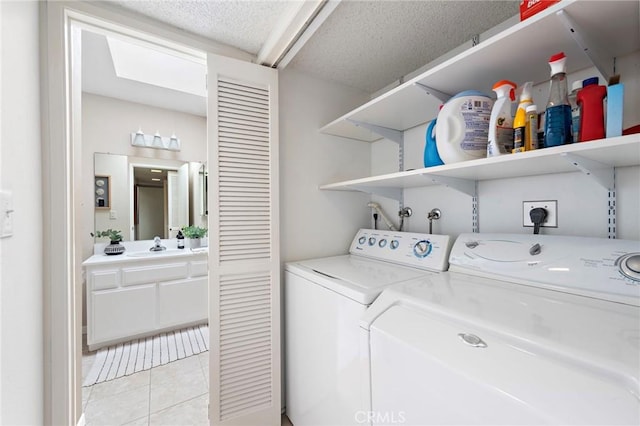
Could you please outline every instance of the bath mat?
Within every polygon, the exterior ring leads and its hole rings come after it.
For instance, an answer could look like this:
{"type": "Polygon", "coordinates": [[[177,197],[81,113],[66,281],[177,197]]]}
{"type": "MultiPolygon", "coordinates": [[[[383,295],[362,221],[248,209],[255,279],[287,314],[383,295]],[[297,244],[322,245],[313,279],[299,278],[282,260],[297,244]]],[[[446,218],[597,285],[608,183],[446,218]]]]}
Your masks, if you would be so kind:
{"type": "Polygon", "coordinates": [[[96,354],[94,362],[88,374],[83,383],[85,387],[129,375],[137,372],[146,370],[197,354],[209,350],[209,329],[207,324],[163,333],[158,335],[134,340],[99,349],[96,354]]]}

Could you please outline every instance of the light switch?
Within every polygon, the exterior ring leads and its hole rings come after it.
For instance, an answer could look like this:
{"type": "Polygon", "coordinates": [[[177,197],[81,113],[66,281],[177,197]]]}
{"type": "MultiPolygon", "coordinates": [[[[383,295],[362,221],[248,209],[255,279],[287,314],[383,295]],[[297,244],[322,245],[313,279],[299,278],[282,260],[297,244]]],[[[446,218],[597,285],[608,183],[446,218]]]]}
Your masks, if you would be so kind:
{"type": "Polygon", "coordinates": [[[109,216],[110,220],[116,220],[118,218],[116,210],[110,210],[110,212],[109,216]]]}
{"type": "Polygon", "coordinates": [[[13,235],[13,199],[11,191],[0,191],[0,238],[4,238],[9,237],[13,235]]]}

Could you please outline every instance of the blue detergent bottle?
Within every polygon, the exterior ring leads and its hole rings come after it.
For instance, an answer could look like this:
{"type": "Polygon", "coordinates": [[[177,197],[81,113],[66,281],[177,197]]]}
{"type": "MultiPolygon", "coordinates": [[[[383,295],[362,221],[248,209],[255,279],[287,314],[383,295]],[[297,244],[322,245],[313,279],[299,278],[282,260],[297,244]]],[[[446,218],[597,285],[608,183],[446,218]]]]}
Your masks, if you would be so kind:
{"type": "Polygon", "coordinates": [[[437,117],[430,122],[427,128],[425,138],[426,140],[424,154],[424,166],[427,167],[442,165],[444,164],[439,155],[436,143],[435,132],[435,126],[437,122],[437,117]]]}
{"type": "Polygon", "coordinates": [[[573,143],[572,132],[572,124],[571,107],[568,96],[568,88],[566,76],[566,58],[565,53],[561,52],[551,56],[549,63],[551,70],[551,77],[549,99],[546,107],[545,120],[545,125],[544,148],[568,144],[573,143]]]}

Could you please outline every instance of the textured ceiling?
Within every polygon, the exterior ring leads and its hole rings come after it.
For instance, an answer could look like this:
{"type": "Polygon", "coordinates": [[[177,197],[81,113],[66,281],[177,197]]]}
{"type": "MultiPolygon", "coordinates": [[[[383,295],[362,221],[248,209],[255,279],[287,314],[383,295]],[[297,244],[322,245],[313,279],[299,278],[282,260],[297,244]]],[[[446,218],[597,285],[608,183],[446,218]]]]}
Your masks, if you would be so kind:
{"type": "MultiPolygon", "coordinates": [[[[396,0],[343,0],[287,66],[323,79],[358,88],[370,94],[376,92],[471,39],[473,35],[481,33],[518,14],[519,1],[480,1],[428,0],[418,1],[396,0]]],[[[278,32],[278,24],[298,0],[109,0],[108,3],[172,26],[257,55],[270,34],[278,32]]],[[[86,91],[204,115],[204,101],[188,99],[187,95],[147,85],[138,85],[139,91],[131,81],[116,81],[115,76],[101,76],[95,65],[91,74],[96,73],[96,78],[87,77],[86,91]],[[117,88],[123,95],[108,94],[117,88]]],[[[88,49],[94,53],[105,51],[103,42],[94,39],[94,44],[88,49]]],[[[109,58],[96,59],[96,63],[113,68],[109,58]]]]}
{"type": "Polygon", "coordinates": [[[133,11],[181,29],[240,49],[250,53],[256,55],[271,32],[281,16],[295,1],[273,0],[135,0],[110,0],[108,3],[133,11]]]}
{"type": "Polygon", "coordinates": [[[327,80],[338,82],[373,93],[471,39],[473,35],[481,33],[518,14],[519,1],[343,1],[301,50],[291,62],[289,66],[327,80]]]}

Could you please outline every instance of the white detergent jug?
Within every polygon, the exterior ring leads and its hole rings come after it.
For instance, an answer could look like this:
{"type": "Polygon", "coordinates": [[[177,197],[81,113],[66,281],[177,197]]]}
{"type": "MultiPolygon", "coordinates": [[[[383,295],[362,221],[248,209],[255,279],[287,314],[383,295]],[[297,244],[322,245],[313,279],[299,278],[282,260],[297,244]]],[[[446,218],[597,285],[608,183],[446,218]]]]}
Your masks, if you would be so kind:
{"type": "Polygon", "coordinates": [[[487,157],[491,157],[511,153],[514,145],[513,118],[511,111],[511,107],[512,103],[515,99],[514,92],[516,88],[516,84],[508,80],[502,80],[495,83],[492,90],[497,94],[497,99],[494,104],[491,114],[488,137],[487,153],[487,157]]]}
{"type": "Polygon", "coordinates": [[[490,97],[480,91],[470,90],[461,92],[447,101],[438,114],[436,130],[436,142],[438,153],[445,164],[486,157],[489,123],[493,101],[490,97]]]}

